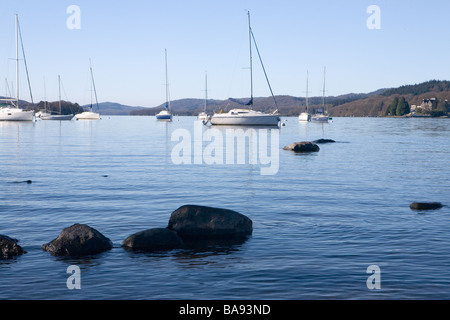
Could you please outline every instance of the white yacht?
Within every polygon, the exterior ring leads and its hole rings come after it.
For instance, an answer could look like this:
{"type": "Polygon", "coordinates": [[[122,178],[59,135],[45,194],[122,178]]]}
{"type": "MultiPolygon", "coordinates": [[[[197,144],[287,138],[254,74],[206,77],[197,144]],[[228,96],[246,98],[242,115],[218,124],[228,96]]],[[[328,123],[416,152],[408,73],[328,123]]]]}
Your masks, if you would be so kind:
{"type": "Polygon", "coordinates": [[[207,92],[207,75],[205,72],[205,95],[204,110],[198,114],[198,120],[205,122],[209,120],[209,117],[206,111],[207,105],[207,101],[208,97],[207,92]]]}
{"type": "Polygon", "coordinates": [[[306,111],[301,113],[299,116],[299,121],[311,121],[311,116],[308,111],[309,107],[308,92],[308,72],[307,70],[307,74],[306,91],[306,111]]]}
{"type": "Polygon", "coordinates": [[[38,117],[42,120],[57,120],[61,121],[66,120],[72,120],[74,116],[73,114],[67,114],[69,115],[63,114],[62,115],[61,109],[62,111],[61,104],[61,83],[60,76],[58,76],[59,90],[59,114],[54,114],[54,115],[47,113],[41,113],[38,117]]]}
{"type": "MultiPolygon", "coordinates": [[[[234,125],[257,126],[278,126],[280,121],[278,110],[271,114],[267,114],[263,112],[252,110],[253,102],[253,91],[252,58],[252,39],[255,44],[256,49],[258,49],[251,27],[250,20],[250,12],[248,12],[249,35],[250,49],[250,60],[251,92],[251,97],[249,102],[244,105],[251,107],[248,109],[233,109],[226,113],[215,113],[210,119],[210,123],[213,125],[234,125]]],[[[268,83],[267,75],[263,66],[264,72],[268,83]]],[[[272,93],[272,95],[276,106],[276,101],[272,93]]],[[[271,88],[269,83],[269,87],[272,92],[271,88]]],[[[260,56],[258,50],[258,55],[260,56]]],[[[261,58],[260,60],[262,65],[261,58]]]]}
{"type": "Polygon", "coordinates": [[[157,114],[156,115],[157,120],[172,120],[172,116],[170,112],[167,110],[163,110],[161,111],[157,114]]]}
{"type": "Polygon", "coordinates": [[[16,13],[15,18],[16,42],[16,99],[9,98],[1,99],[6,102],[10,102],[12,105],[3,104],[0,108],[0,121],[34,121],[34,111],[27,111],[19,108],[19,52],[18,48],[19,44],[19,25],[18,16],[16,13]]]}
{"type": "Polygon", "coordinates": [[[217,113],[210,119],[211,125],[235,125],[258,126],[278,126],[280,119],[277,114],[268,114],[258,111],[246,109],[233,109],[226,113],[217,113]]]}
{"type": "Polygon", "coordinates": [[[311,121],[313,122],[328,123],[330,119],[331,118],[327,115],[325,114],[327,113],[325,110],[325,84],[326,72],[326,68],[324,68],[324,75],[323,88],[322,107],[318,112],[311,117],[311,121]]]}
{"type": "Polygon", "coordinates": [[[166,99],[165,108],[157,114],[156,115],[156,119],[159,120],[171,121],[172,119],[172,115],[170,111],[170,102],[168,84],[168,80],[167,61],[167,49],[165,49],[165,64],[166,84],[166,99]]]}
{"type": "Polygon", "coordinates": [[[0,121],[33,121],[34,119],[34,111],[26,111],[22,109],[15,107],[5,106],[1,106],[0,109],[0,121]]]}
{"type": "Polygon", "coordinates": [[[97,107],[97,110],[99,110],[98,103],[97,95],[94,81],[92,68],[91,66],[91,62],[90,60],[90,65],[91,85],[91,104],[89,110],[75,115],[75,117],[79,120],[100,120],[100,113],[98,112],[94,112],[92,106],[92,90],[95,94],[96,103],[97,107]]]}

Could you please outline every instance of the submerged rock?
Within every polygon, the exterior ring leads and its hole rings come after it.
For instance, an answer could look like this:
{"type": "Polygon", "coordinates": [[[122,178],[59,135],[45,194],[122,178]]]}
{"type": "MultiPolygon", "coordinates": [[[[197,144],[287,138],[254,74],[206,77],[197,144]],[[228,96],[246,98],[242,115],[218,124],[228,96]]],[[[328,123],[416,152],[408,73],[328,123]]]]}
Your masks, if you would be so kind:
{"type": "Polygon", "coordinates": [[[75,224],[70,227],[63,229],[57,238],[46,244],[42,244],[42,249],[49,252],[55,256],[80,256],[96,254],[112,249],[112,242],[107,238],[95,229],[83,224],[75,224]]]}
{"type": "Polygon", "coordinates": [[[0,259],[10,259],[16,256],[22,255],[22,254],[26,253],[21,246],[17,244],[19,240],[8,237],[4,235],[0,235],[0,259]]]}
{"type": "Polygon", "coordinates": [[[334,143],[337,142],[331,139],[319,139],[314,141],[313,142],[313,143],[318,144],[330,143],[334,143]]]}
{"type": "Polygon", "coordinates": [[[244,237],[252,234],[253,229],[252,224],[252,220],[245,216],[235,211],[224,209],[203,206],[191,205],[185,205],[172,212],[167,229],[176,231],[183,240],[188,239],[210,239],[223,238],[244,237]]]}
{"type": "Polygon", "coordinates": [[[414,202],[410,204],[410,209],[415,210],[435,210],[443,207],[442,203],[436,202],[427,203],[423,202],[414,202]]]}
{"type": "Polygon", "coordinates": [[[139,232],[138,232],[126,238],[123,242],[122,247],[128,250],[141,251],[165,251],[180,248],[182,247],[183,243],[182,239],[178,236],[176,232],[165,228],[154,228],[139,232]]]}
{"type": "Polygon", "coordinates": [[[293,151],[298,153],[317,152],[320,150],[319,146],[317,146],[317,144],[310,142],[297,142],[295,143],[294,143],[284,147],[283,149],[286,150],[293,151]]]}

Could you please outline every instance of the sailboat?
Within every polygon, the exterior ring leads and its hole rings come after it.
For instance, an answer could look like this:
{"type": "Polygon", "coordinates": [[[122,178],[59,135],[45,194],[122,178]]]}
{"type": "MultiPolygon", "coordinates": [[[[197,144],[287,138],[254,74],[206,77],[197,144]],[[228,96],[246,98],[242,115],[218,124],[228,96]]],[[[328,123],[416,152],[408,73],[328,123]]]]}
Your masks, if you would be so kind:
{"type": "Polygon", "coordinates": [[[61,80],[59,75],[58,74],[59,93],[59,114],[54,115],[50,114],[41,114],[40,117],[43,120],[61,120],[59,121],[66,120],[72,120],[74,116],[73,114],[65,115],[62,114],[61,109],[62,111],[61,104],[61,80]]]}
{"type": "Polygon", "coordinates": [[[0,106],[0,121],[34,121],[34,111],[27,111],[19,108],[19,52],[18,48],[19,44],[19,25],[18,16],[16,13],[15,18],[16,47],[16,99],[9,98],[1,99],[6,102],[10,102],[13,106],[5,105],[0,106]]]}
{"type": "Polygon", "coordinates": [[[89,60],[90,64],[91,92],[91,103],[88,111],[85,111],[79,114],[76,114],[75,117],[79,120],[99,120],[100,116],[99,112],[94,112],[92,106],[92,99],[93,101],[92,92],[96,93],[95,94],[96,103],[97,107],[97,110],[99,110],[98,103],[97,95],[95,85],[91,63],[89,60]]]}
{"type": "Polygon", "coordinates": [[[158,120],[162,120],[171,121],[172,119],[172,115],[170,111],[170,102],[168,84],[168,80],[167,61],[167,48],[165,51],[165,64],[166,84],[166,99],[165,108],[157,114],[156,115],[156,119],[158,120]]]}
{"type": "Polygon", "coordinates": [[[47,110],[48,103],[46,97],[46,89],[45,76],[44,79],[44,108],[43,110],[39,110],[35,115],[36,119],[41,119],[41,117],[46,117],[52,115],[47,110]]]}
{"type": "Polygon", "coordinates": [[[306,93],[306,111],[301,113],[299,116],[299,121],[311,121],[311,116],[308,112],[309,107],[308,92],[308,70],[307,72],[307,76],[306,93]]]}
{"type": "Polygon", "coordinates": [[[314,115],[311,117],[311,121],[315,122],[319,122],[324,123],[329,121],[329,116],[325,114],[325,86],[326,70],[326,66],[324,69],[323,94],[322,103],[322,109],[314,115]]]}
{"type": "Polygon", "coordinates": [[[204,111],[200,112],[198,116],[198,120],[203,121],[207,121],[209,117],[208,116],[207,111],[206,113],[207,103],[208,96],[207,93],[207,75],[205,72],[205,98],[204,107],[204,111]]]}
{"type": "MultiPolygon", "coordinates": [[[[253,102],[253,86],[252,53],[252,38],[259,56],[259,51],[251,28],[250,19],[250,12],[248,12],[249,35],[250,53],[251,97],[249,102],[244,105],[251,107],[248,109],[232,109],[227,113],[216,113],[211,117],[210,122],[213,125],[234,125],[257,126],[278,126],[280,119],[277,113],[278,110],[271,114],[267,114],[263,112],[252,110],[253,102]]],[[[267,76],[263,65],[263,69],[267,80],[267,76]]],[[[272,94],[276,106],[275,99],[272,92],[272,94]]],[[[271,89],[269,83],[269,88],[271,89]]]]}

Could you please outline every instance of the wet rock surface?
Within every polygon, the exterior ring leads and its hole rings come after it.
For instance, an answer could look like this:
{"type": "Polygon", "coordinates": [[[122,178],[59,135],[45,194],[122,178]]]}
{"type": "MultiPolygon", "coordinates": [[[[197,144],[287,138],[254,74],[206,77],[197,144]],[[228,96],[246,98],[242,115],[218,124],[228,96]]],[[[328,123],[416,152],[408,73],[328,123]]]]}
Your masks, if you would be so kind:
{"type": "Polygon", "coordinates": [[[252,234],[253,228],[252,220],[245,216],[235,211],[226,209],[192,205],[186,205],[179,208],[172,213],[167,228],[176,232],[183,240],[188,239],[216,239],[223,238],[244,237],[252,234]]]}
{"type": "Polygon", "coordinates": [[[55,256],[80,256],[97,254],[112,249],[112,242],[98,231],[95,229],[83,224],[75,224],[70,227],[63,229],[57,238],[46,244],[42,245],[42,249],[55,256]]]}

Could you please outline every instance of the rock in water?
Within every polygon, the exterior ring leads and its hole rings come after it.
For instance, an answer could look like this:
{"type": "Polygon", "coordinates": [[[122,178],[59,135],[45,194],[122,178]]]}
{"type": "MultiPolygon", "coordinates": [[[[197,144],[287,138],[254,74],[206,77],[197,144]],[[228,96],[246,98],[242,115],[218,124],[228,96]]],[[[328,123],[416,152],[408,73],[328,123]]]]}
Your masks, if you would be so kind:
{"type": "Polygon", "coordinates": [[[335,141],[331,139],[320,139],[313,141],[313,143],[318,144],[331,143],[335,143],[335,141]]]}
{"type": "Polygon", "coordinates": [[[21,246],[18,245],[18,240],[9,237],[4,235],[0,235],[0,259],[10,259],[16,256],[26,253],[21,246]]]}
{"type": "Polygon", "coordinates": [[[441,203],[437,202],[426,203],[420,202],[414,202],[410,204],[410,209],[415,210],[433,210],[438,209],[443,207],[441,203]]]}
{"type": "Polygon", "coordinates": [[[297,153],[303,153],[314,152],[318,152],[320,149],[318,145],[314,143],[310,142],[297,142],[295,143],[294,143],[284,147],[283,149],[293,151],[297,153]]]}
{"type": "Polygon", "coordinates": [[[107,238],[95,229],[83,224],[75,224],[70,227],[63,229],[57,238],[46,244],[42,245],[42,249],[49,252],[55,256],[80,256],[96,254],[112,249],[112,244],[111,240],[107,238]]]}
{"type": "Polygon", "coordinates": [[[143,251],[165,251],[174,249],[182,247],[183,243],[182,239],[178,236],[176,232],[165,228],[153,228],[133,234],[125,239],[122,245],[122,247],[128,250],[143,251]]]}
{"type": "Polygon", "coordinates": [[[216,239],[225,238],[244,237],[253,233],[252,220],[241,214],[232,210],[192,205],[186,205],[181,207],[172,213],[168,225],[167,229],[176,231],[182,239],[216,239]]]}

